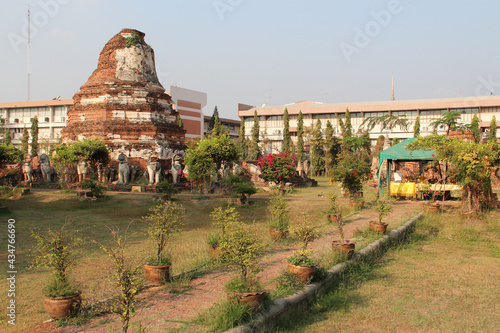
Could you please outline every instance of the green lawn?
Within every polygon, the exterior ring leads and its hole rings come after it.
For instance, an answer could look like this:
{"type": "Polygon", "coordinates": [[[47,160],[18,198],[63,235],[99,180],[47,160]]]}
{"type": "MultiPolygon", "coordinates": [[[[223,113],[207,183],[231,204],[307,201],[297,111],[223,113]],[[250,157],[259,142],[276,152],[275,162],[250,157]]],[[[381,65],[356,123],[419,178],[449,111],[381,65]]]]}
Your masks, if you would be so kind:
{"type": "Polygon", "coordinates": [[[341,282],[327,294],[314,303],[309,310],[293,314],[282,321],[276,332],[498,332],[500,291],[500,214],[498,210],[488,214],[480,221],[468,221],[460,218],[459,211],[455,211],[442,215],[428,216],[418,223],[416,231],[410,238],[409,243],[389,252],[378,261],[361,265],[345,276],[345,280],[341,282]]]}

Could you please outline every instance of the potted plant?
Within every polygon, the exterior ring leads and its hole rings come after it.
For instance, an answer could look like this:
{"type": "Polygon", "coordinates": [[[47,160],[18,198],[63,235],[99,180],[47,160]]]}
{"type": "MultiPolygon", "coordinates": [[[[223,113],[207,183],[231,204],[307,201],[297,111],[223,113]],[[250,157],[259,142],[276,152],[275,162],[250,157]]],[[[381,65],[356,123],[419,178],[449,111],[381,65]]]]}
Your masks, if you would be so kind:
{"type": "Polygon", "coordinates": [[[330,206],[327,212],[328,221],[331,223],[335,223],[338,221],[337,220],[341,219],[341,213],[338,208],[337,200],[337,196],[332,193],[327,195],[328,197],[329,204],[330,206]]]}
{"type": "Polygon", "coordinates": [[[314,275],[316,267],[316,262],[312,259],[309,256],[312,250],[308,248],[311,242],[319,236],[314,225],[311,224],[308,219],[304,217],[302,221],[292,230],[294,237],[298,239],[300,243],[300,247],[299,250],[294,252],[294,255],[287,259],[289,273],[295,275],[301,282],[307,282],[311,280],[314,275]]]}
{"type": "Polygon", "coordinates": [[[221,255],[220,243],[227,237],[227,230],[231,224],[239,222],[239,214],[236,210],[236,208],[230,206],[230,201],[228,201],[227,208],[217,207],[211,212],[210,217],[211,217],[213,226],[217,229],[217,231],[209,235],[206,240],[209,247],[209,253],[212,259],[219,259],[221,255]]]}
{"type": "Polygon", "coordinates": [[[390,202],[389,202],[385,200],[377,200],[376,203],[376,208],[378,215],[378,222],[369,221],[369,228],[374,231],[381,233],[381,234],[385,234],[388,225],[387,223],[383,223],[383,218],[391,212],[393,208],[390,202]]]}
{"type": "Polygon", "coordinates": [[[270,234],[271,238],[275,241],[280,241],[286,238],[288,234],[289,230],[289,214],[288,205],[286,199],[284,195],[278,192],[272,195],[270,202],[269,211],[271,218],[269,225],[270,229],[270,234]]]}
{"type": "Polygon", "coordinates": [[[117,305],[111,310],[120,316],[122,327],[122,333],[128,332],[130,320],[135,314],[135,309],[136,297],[141,289],[142,285],[140,277],[140,272],[141,266],[134,263],[125,256],[125,251],[128,239],[128,229],[132,222],[130,222],[124,234],[120,234],[120,230],[117,228],[112,229],[107,227],[110,231],[114,242],[114,246],[105,246],[96,241],[91,241],[100,247],[109,257],[114,264],[115,274],[111,277],[120,292],[117,298],[117,305]]]}
{"type": "Polygon", "coordinates": [[[167,246],[173,233],[178,232],[183,224],[183,219],[184,209],[181,205],[171,201],[166,202],[152,207],[149,214],[142,218],[144,222],[148,223],[148,234],[155,243],[156,247],[156,251],[155,255],[149,258],[144,268],[146,280],[150,283],[155,284],[162,284],[169,279],[170,274],[171,256],[168,252],[167,246]]]}
{"type": "Polygon", "coordinates": [[[156,185],[160,190],[164,197],[162,198],[165,200],[171,200],[173,196],[174,195],[178,193],[178,191],[174,188],[173,184],[169,183],[167,180],[163,180],[156,185]]]}
{"type": "Polygon", "coordinates": [[[263,303],[265,293],[255,274],[259,271],[257,257],[261,252],[262,247],[252,232],[249,231],[247,226],[237,221],[228,225],[225,231],[227,236],[221,240],[220,247],[223,260],[230,265],[237,267],[239,271],[239,275],[228,282],[225,287],[228,292],[228,298],[235,300],[240,303],[247,305],[255,309],[259,307],[263,303]]]}
{"type": "Polygon", "coordinates": [[[346,256],[347,259],[351,259],[354,253],[355,245],[355,243],[349,240],[345,239],[344,228],[343,230],[344,224],[344,223],[342,219],[338,219],[340,220],[337,220],[337,226],[339,233],[339,240],[332,241],[332,247],[334,251],[338,251],[342,253],[346,256]]]}
{"type": "Polygon", "coordinates": [[[82,244],[82,240],[74,236],[78,231],[69,231],[63,226],[60,230],[56,231],[48,230],[46,234],[42,234],[33,232],[31,234],[35,241],[35,245],[32,249],[32,256],[33,260],[30,267],[35,268],[48,268],[52,270],[50,280],[46,287],[45,292],[47,297],[44,302],[44,307],[47,313],[54,319],[63,319],[75,313],[81,302],[80,292],[70,283],[67,271],[74,261],[73,250],[82,244]]]}
{"type": "Polygon", "coordinates": [[[237,201],[241,204],[245,204],[250,196],[256,193],[256,189],[254,185],[241,176],[237,175],[228,174],[222,179],[222,183],[227,186],[227,188],[237,196],[237,201]]]}
{"type": "Polygon", "coordinates": [[[340,182],[341,187],[351,200],[350,205],[362,208],[363,204],[362,198],[363,194],[363,182],[372,178],[372,176],[369,164],[365,161],[359,158],[352,152],[348,149],[343,149],[337,158],[337,163],[331,171],[331,179],[335,182],[340,182]]]}

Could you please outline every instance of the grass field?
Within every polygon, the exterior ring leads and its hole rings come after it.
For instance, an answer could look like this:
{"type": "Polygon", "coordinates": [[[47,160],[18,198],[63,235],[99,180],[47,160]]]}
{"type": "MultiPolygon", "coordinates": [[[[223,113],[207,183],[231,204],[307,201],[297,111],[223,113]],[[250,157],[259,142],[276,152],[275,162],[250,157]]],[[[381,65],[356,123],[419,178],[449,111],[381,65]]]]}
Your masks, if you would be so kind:
{"type": "MultiPolygon", "coordinates": [[[[79,236],[88,241],[76,254],[76,265],[70,269],[71,278],[84,292],[86,298],[93,302],[109,298],[117,292],[108,277],[110,274],[108,258],[90,239],[106,244],[110,244],[111,238],[108,228],[119,227],[123,232],[129,223],[133,221],[129,228],[130,239],[127,254],[138,264],[144,263],[145,258],[153,254],[154,249],[147,237],[145,225],[139,221],[153,204],[152,196],[147,194],[127,194],[107,193],[107,199],[97,201],[77,200],[75,193],[67,193],[59,191],[35,191],[31,195],[12,199],[2,199],[1,204],[9,208],[0,212],[2,233],[0,231],[0,249],[5,255],[0,256],[0,265],[7,268],[7,219],[16,219],[16,268],[17,272],[16,295],[17,324],[14,331],[21,331],[49,319],[43,308],[43,289],[49,276],[49,271],[27,269],[30,262],[29,252],[32,245],[31,231],[43,232],[50,228],[55,230],[67,223],[70,229],[79,230],[79,236]]],[[[209,261],[207,250],[206,238],[212,231],[209,214],[217,206],[227,205],[227,199],[217,199],[195,196],[179,196],[175,199],[186,208],[185,224],[181,233],[176,235],[172,245],[173,263],[173,274],[198,268],[209,261]]],[[[292,220],[297,221],[303,213],[319,221],[325,221],[323,212],[327,207],[327,202],[317,194],[338,191],[338,187],[329,186],[326,179],[320,179],[320,186],[308,190],[310,196],[320,200],[297,200],[290,206],[292,220]]],[[[267,198],[255,198],[250,206],[237,206],[243,222],[253,225],[256,234],[260,235],[267,248],[273,246],[267,235],[267,198]]],[[[0,296],[0,306],[5,309],[9,300],[5,291],[0,296]]],[[[0,282],[0,290],[7,290],[7,281],[3,278],[0,282]]],[[[5,325],[5,316],[0,319],[5,325]]],[[[300,189],[294,196],[300,196],[300,189]]]]}
{"type": "Polygon", "coordinates": [[[396,249],[390,251],[385,256],[374,262],[362,264],[345,276],[345,280],[340,283],[327,294],[314,303],[309,310],[293,314],[283,320],[275,332],[498,332],[500,319],[500,211],[488,213],[481,221],[469,221],[461,219],[457,211],[441,215],[429,215],[419,222],[415,233],[410,237],[409,242],[396,249]]]}

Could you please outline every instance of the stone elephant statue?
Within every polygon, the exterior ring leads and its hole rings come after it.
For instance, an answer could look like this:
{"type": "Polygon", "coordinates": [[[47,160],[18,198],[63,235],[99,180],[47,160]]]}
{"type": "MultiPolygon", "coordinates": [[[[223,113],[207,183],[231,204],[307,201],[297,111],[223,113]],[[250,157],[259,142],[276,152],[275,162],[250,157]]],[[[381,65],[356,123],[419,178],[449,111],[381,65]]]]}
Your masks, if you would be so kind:
{"type": "Polygon", "coordinates": [[[119,177],[118,184],[127,184],[129,180],[130,168],[128,164],[128,159],[126,155],[122,154],[121,153],[118,157],[119,166],[118,169],[118,175],[119,177]]]}
{"type": "Polygon", "coordinates": [[[22,170],[24,178],[24,181],[27,183],[32,182],[33,178],[32,176],[34,171],[33,170],[31,163],[31,160],[27,159],[23,164],[22,166],[22,170]]]}
{"type": "Polygon", "coordinates": [[[148,169],[149,179],[149,185],[156,184],[160,182],[161,170],[161,165],[155,157],[150,157],[148,160],[147,171],[148,169]]]}

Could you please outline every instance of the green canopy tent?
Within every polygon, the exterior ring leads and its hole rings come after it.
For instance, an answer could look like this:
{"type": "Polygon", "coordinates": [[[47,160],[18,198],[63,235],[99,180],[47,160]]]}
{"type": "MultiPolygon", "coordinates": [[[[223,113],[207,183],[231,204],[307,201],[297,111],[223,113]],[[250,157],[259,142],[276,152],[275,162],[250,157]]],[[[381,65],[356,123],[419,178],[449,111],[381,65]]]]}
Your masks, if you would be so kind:
{"type": "Polygon", "coordinates": [[[384,160],[387,160],[387,173],[388,177],[387,184],[387,190],[389,193],[390,184],[391,166],[391,162],[395,160],[400,161],[431,161],[435,159],[436,153],[430,150],[415,150],[411,151],[407,149],[407,145],[415,141],[417,138],[409,138],[385,150],[380,153],[380,158],[379,167],[377,171],[377,176],[379,179],[379,186],[383,194],[382,180],[379,176],[380,170],[384,160]]]}

